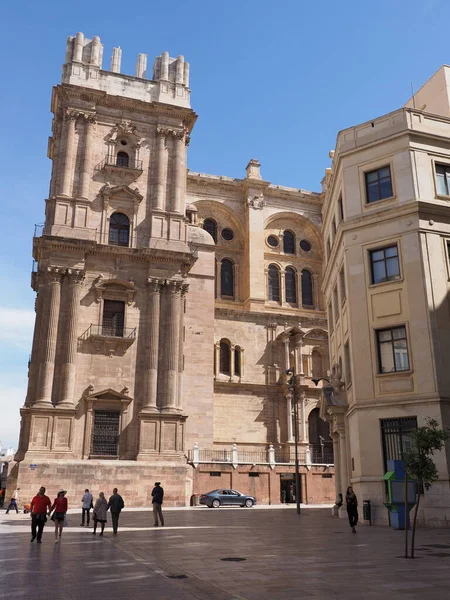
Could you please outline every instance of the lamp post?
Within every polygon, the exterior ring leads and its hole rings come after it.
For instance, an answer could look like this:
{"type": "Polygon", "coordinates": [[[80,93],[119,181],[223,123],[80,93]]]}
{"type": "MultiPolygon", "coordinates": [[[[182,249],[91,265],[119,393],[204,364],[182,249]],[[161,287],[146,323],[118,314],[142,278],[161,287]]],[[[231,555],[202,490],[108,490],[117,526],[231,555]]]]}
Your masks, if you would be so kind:
{"type": "Polygon", "coordinates": [[[294,433],[295,455],[295,482],[296,498],[297,514],[301,514],[300,503],[300,476],[299,471],[298,448],[299,435],[298,426],[298,403],[295,382],[295,368],[291,368],[285,371],[287,375],[291,374],[292,378],[287,381],[287,387],[291,389],[293,402],[294,424],[294,433]]]}

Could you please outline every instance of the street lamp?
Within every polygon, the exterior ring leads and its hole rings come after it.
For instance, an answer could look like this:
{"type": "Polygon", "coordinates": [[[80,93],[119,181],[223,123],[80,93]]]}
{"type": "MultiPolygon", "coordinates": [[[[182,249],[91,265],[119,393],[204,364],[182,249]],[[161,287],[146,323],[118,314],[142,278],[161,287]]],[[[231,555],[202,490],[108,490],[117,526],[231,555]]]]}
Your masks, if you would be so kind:
{"type": "Polygon", "coordinates": [[[285,371],[286,375],[292,374],[292,378],[287,381],[287,386],[292,390],[294,421],[294,432],[295,454],[295,482],[296,498],[297,514],[301,514],[300,505],[300,476],[299,471],[298,448],[299,435],[298,428],[298,404],[295,386],[295,368],[290,368],[285,371]]]}

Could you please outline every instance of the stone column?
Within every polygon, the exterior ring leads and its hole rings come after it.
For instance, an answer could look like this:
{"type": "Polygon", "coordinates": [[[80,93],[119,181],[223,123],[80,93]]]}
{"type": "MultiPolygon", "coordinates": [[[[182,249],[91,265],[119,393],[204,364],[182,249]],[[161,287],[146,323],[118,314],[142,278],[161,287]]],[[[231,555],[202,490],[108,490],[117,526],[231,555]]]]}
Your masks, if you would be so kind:
{"type": "Polygon", "coordinates": [[[177,387],[179,358],[180,312],[180,294],[182,285],[180,281],[167,280],[165,286],[165,308],[164,312],[165,316],[164,339],[164,346],[162,350],[163,371],[161,379],[162,386],[161,395],[161,410],[172,412],[177,411],[177,387]]]}
{"type": "Polygon", "coordinates": [[[232,379],[234,377],[235,373],[235,358],[236,350],[235,345],[231,345],[231,349],[230,366],[230,379],[232,379]]]}
{"type": "Polygon", "coordinates": [[[181,285],[180,324],[179,347],[179,356],[178,379],[177,402],[177,407],[182,411],[183,387],[184,356],[184,313],[185,299],[189,288],[189,284],[185,283],[181,285]]]}
{"type": "Polygon", "coordinates": [[[306,419],[306,406],[307,402],[306,395],[303,391],[300,396],[301,408],[302,432],[302,440],[305,444],[308,440],[307,426],[306,419]]]}
{"type": "Polygon", "coordinates": [[[157,143],[157,163],[156,184],[156,188],[154,209],[159,210],[164,210],[165,173],[164,171],[165,161],[165,143],[168,130],[159,127],[156,129],[157,143]]]}
{"type": "Polygon", "coordinates": [[[294,337],[295,346],[294,349],[295,365],[296,375],[304,375],[303,370],[302,352],[303,344],[303,336],[299,334],[294,337]]]}
{"type": "Polygon", "coordinates": [[[35,313],[36,313],[33,337],[31,357],[29,368],[27,393],[25,401],[25,406],[29,407],[33,404],[35,399],[38,385],[40,360],[39,361],[42,322],[43,318],[44,302],[45,289],[43,285],[41,272],[34,275],[36,276],[34,289],[37,291],[37,295],[35,305],[35,313]]]}
{"type": "Polygon", "coordinates": [[[71,270],[67,270],[67,290],[65,307],[66,311],[66,317],[64,323],[64,340],[62,348],[61,367],[60,397],[57,402],[57,406],[73,408],[74,404],[74,394],[76,374],[78,335],[78,318],[80,303],[80,295],[83,281],[85,275],[83,271],[71,270]]]}
{"type": "Polygon", "coordinates": [[[285,271],[281,268],[280,275],[280,300],[282,306],[286,303],[286,298],[285,277],[285,271]]]}
{"type": "Polygon", "coordinates": [[[294,442],[293,429],[292,406],[292,396],[289,392],[286,397],[287,422],[287,438],[289,442],[294,442]]]}
{"type": "Polygon", "coordinates": [[[345,431],[341,430],[339,432],[339,458],[340,468],[341,484],[345,490],[350,484],[349,478],[348,476],[347,459],[346,442],[345,431]]]}
{"type": "Polygon", "coordinates": [[[313,296],[314,306],[315,310],[319,310],[319,275],[317,274],[313,274],[313,296]]]}
{"type": "Polygon", "coordinates": [[[51,398],[55,365],[56,348],[60,305],[61,285],[61,271],[57,268],[53,268],[49,267],[46,274],[45,295],[45,307],[42,322],[42,339],[40,355],[39,380],[37,396],[35,406],[46,407],[52,406],[51,398]]]}
{"type": "Polygon", "coordinates": [[[217,378],[220,372],[220,342],[216,342],[214,346],[215,358],[215,363],[214,367],[215,371],[215,377],[217,378]]]}
{"type": "Polygon", "coordinates": [[[159,342],[160,318],[160,294],[162,281],[154,278],[149,278],[147,283],[148,293],[147,316],[146,331],[141,333],[146,336],[145,353],[144,388],[145,399],[142,409],[147,412],[157,411],[157,392],[158,370],[159,342]]]}
{"type": "Polygon", "coordinates": [[[339,435],[335,433],[332,434],[333,445],[334,467],[335,479],[335,483],[336,499],[339,493],[343,493],[341,485],[341,478],[339,460],[339,435]]]}
{"type": "Polygon", "coordinates": [[[79,116],[78,112],[68,110],[65,115],[66,127],[66,142],[64,164],[63,177],[61,189],[61,195],[66,196],[71,196],[71,187],[73,179],[73,164],[75,156],[75,124],[79,116]]]}
{"type": "Polygon", "coordinates": [[[240,347],[240,377],[241,381],[243,380],[244,376],[244,348],[240,347]]]}
{"type": "Polygon", "coordinates": [[[89,190],[91,178],[91,157],[92,147],[93,127],[96,121],[95,117],[92,113],[88,115],[84,115],[85,121],[85,129],[84,152],[82,162],[81,182],[80,189],[80,197],[84,199],[89,199],[89,190]]]}
{"type": "Polygon", "coordinates": [[[290,350],[289,345],[290,341],[290,337],[288,333],[284,333],[281,335],[281,339],[284,345],[285,361],[285,370],[291,369],[290,368],[290,350]]]}
{"type": "Polygon", "coordinates": [[[183,180],[186,176],[184,167],[185,145],[185,131],[173,131],[174,142],[173,165],[172,198],[171,210],[174,212],[180,213],[184,212],[183,199],[184,184],[183,180]]]}

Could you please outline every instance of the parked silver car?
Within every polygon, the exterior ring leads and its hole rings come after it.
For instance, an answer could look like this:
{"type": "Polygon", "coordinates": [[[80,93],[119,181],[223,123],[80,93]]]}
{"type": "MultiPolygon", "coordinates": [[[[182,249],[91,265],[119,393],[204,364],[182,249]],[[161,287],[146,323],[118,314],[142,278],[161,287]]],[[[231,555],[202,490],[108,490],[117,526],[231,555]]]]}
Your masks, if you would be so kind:
{"type": "Polygon", "coordinates": [[[200,504],[206,505],[210,508],[218,508],[227,505],[251,508],[257,502],[255,497],[242,494],[236,490],[224,489],[217,489],[200,496],[200,504]]]}

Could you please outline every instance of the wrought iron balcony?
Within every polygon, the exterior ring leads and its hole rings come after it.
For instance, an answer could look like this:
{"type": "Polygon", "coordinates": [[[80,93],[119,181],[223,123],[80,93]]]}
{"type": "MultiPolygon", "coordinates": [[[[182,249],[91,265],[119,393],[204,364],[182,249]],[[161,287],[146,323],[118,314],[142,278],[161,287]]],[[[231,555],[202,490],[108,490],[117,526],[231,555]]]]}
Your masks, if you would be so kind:
{"type": "Polygon", "coordinates": [[[131,172],[142,172],[143,168],[143,161],[134,159],[128,156],[124,157],[120,156],[111,156],[107,155],[104,160],[97,164],[95,168],[96,171],[100,171],[104,169],[111,170],[123,170],[131,172]]]}
{"type": "Polygon", "coordinates": [[[91,324],[87,330],[79,338],[82,343],[91,342],[96,352],[101,352],[110,356],[117,355],[123,355],[126,351],[134,342],[136,338],[136,328],[126,328],[118,326],[104,325],[97,325],[91,324]]]}

